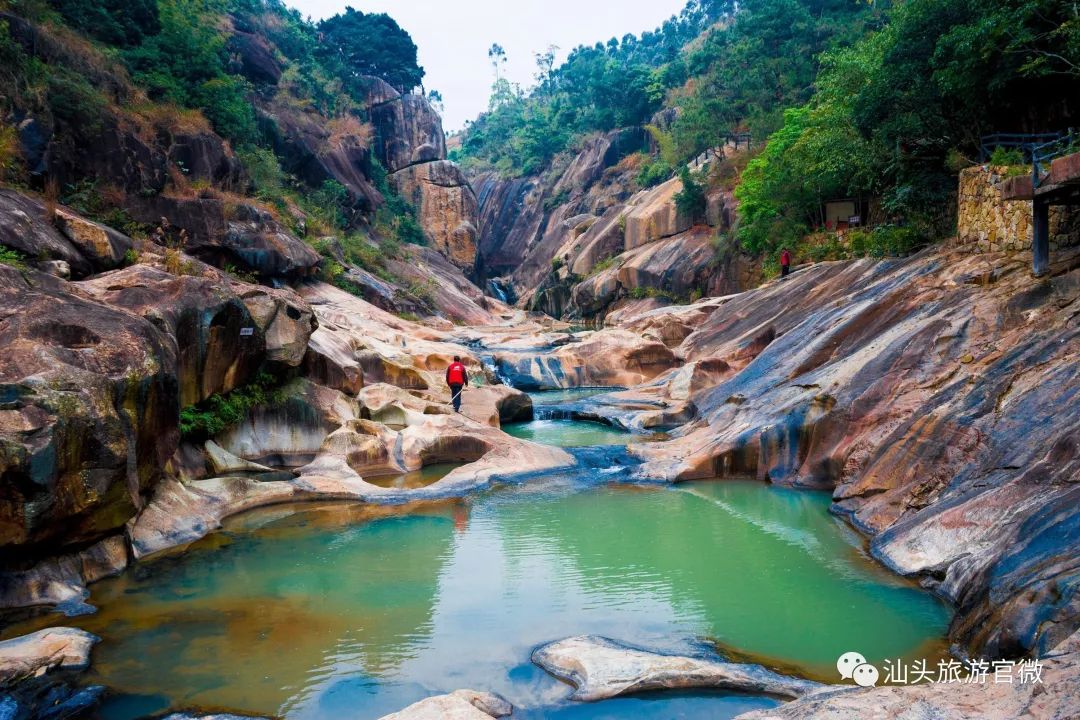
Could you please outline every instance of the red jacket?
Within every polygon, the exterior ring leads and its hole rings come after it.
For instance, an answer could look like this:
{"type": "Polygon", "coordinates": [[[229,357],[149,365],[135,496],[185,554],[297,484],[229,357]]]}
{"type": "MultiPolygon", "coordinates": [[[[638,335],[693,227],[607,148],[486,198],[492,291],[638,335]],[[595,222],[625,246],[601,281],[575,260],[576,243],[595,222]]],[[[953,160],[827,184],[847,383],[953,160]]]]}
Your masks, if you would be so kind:
{"type": "Polygon", "coordinates": [[[780,262],[782,266],[786,266],[790,265],[791,258],[790,254],[787,250],[783,250],[780,257],[780,262]]]}
{"type": "Polygon", "coordinates": [[[460,362],[453,362],[448,367],[446,373],[446,381],[448,385],[468,385],[468,375],[465,366],[460,362]]]}

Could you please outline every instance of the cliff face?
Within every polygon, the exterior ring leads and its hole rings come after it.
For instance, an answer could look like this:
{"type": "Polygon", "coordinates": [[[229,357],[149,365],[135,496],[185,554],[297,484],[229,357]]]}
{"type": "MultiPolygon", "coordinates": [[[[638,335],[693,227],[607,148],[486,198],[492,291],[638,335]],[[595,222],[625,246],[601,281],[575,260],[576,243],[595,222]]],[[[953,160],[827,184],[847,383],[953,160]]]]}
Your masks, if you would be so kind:
{"type": "Polygon", "coordinates": [[[375,148],[381,162],[390,173],[390,180],[399,193],[417,209],[420,223],[432,244],[455,265],[471,276],[477,260],[478,210],[475,193],[456,164],[448,161],[445,136],[440,118],[425,97],[414,95],[401,95],[385,83],[373,79],[369,100],[370,113],[375,130],[375,148]]]}
{"type": "MultiPolygon", "coordinates": [[[[103,209],[124,211],[135,222],[169,228],[168,240],[181,244],[198,257],[218,266],[229,265],[267,277],[312,275],[320,262],[305,240],[309,219],[299,207],[284,205],[258,187],[228,142],[214,132],[201,115],[150,102],[120,65],[81,40],[73,42],[53,26],[39,26],[11,13],[1,14],[11,40],[25,56],[44,64],[50,73],[89,72],[104,97],[95,117],[86,119],[92,130],[70,123],[50,109],[16,97],[10,123],[17,124],[20,147],[32,184],[42,190],[79,188],[103,209]],[[287,258],[285,266],[267,267],[267,261],[287,258]]],[[[229,47],[239,70],[253,86],[251,100],[260,131],[287,174],[307,192],[316,192],[332,180],[347,193],[340,207],[351,230],[369,231],[372,215],[385,203],[372,162],[377,160],[418,211],[418,221],[429,243],[461,269],[471,273],[475,260],[476,200],[455,166],[447,161],[441,119],[423,96],[401,94],[377,78],[361,78],[369,89],[366,101],[353,113],[333,117],[323,113],[284,78],[278,51],[266,37],[230,28],[229,47]],[[425,163],[440,163],[434,171],[425,163]]],[[[77,264],[71,268],[78,278],[90,269],[77,264]]]]}
{"type": "MultiPolygon", "coordinates": [[[[587,139],[575,157],[558,160],[543,176],[505,180],[487,172],[473,179],[479,202],[480,239],[478,264],[486,278],[504,276],[525,305],[557,317],[598,318],[643,298],[658,297],[668,302],[696,295],[724,294],[750,288],[755,274],[750,260],[719,245],[717,236],[731,232],[735,202],[728,191],[711,191],[703,223],[697,226],[676,208],[675,197],[682,187],[676,177],[648,190],[637,190],[634,153],[646,145],[642,130],[621,130],[587,139]]],[[[711,167],[725,159],[712,157],[711,167]]],[[[726,148],[729,159],[738,151],[726,148]]]]}
{"type": "MultiPolygon", "coordinates": [[[[463,275],[474,267],[477,201],[455,165],[447,161],[441,119],[424,97],[401,94],[377,78],[366,78],[367,100],[347,114],[331,117],[298,90],[272,40],[231,16],[223,18],[231,60],[252,86],[250,98],[260,131],[285,175],[278,191],[295,190],[300,199],[332,182],[344,190],[334,206],[361,249],[343,247],[344,238],[315,236],[321,220],[292,197],[274,197],[200,114],[152,103],[117,61],[65,28],[2,13],[5,42],[58,78],[75,71],[87,76],[102,98],[79,127],[56,104],[36,105],[31,98],[13,97],[7,122],[15,127],[27,185],[40,190],[0,190],[0,278],[0,567],[21,573],[43,558],[78,555],[81,569],[56,573],[96,578],[127,557],[117,540],[163,480],[187,465],[193,453],[182,451],[180,413],[270,380],[280,386],[302,374],[354,393],[381,378],[408,384],[409,371],[387,370],[376,351],[328,341],[308,343],[319,322],[309,304],[296,291],[336,266],[334,280],[386,311],[429,317],[430,326],[410,328],[409,336],[453,327],[452,322],[494,323],[506,308],[486,298],[463,275]],[[387,201],[376,162],[389,173],[389,182],[414,206],[430,248],[397,243],[386,250],[376,219],[387,201]],[[110,227],[56,201],[57,188],[117,227],[110,227]],[[356,255],[373,255],[363,266],[356,255]]],[[[4,604],[37,604],[45,583],[0,578],[4,604]]]]}

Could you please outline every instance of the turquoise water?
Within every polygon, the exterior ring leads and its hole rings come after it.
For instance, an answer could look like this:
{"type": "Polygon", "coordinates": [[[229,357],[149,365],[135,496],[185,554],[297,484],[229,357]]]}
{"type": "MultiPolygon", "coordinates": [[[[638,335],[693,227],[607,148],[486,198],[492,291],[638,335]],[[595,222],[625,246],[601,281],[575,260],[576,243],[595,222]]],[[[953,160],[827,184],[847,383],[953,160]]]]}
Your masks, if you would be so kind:
{"type": "Polygon", "coordinates": [[[649,696],[585,705],[566,702],[569,689],[528,662],[536,645],[588,632],[667,651],[700,651],[702,638],[831,680],[837,655],[856,648],[876,663],[887,657],[936,658],[949,613],[936,599],[869,562],[855,536],[827,512],[828,496],[744,482],[693,483],[674,488],[611,487],[573,473],[502,488],[462,501],[409,510],[340,505],[270,509],[247,514],[185,552],[153,560],[91,587],[96,615],[63,620],[101,635],[88,678],[121,692],[103,711],[107,720],[124,720],[170,709],[205,708],[300,719],[377,718],[429,695],[464,688],[496,691],[516,704],[515,717],[589,718],[650,717],[725,718],[773,701],[710,693],[649,696]]]}
{"type": "Polygon", "coordinates": [[[543,419],[529,422],[505,424],[502,430],[510,435],[518,438],[559,447],[578,447],[616,445],[624,445],[642,438],[601,423],[564,419],[543,419]]]}

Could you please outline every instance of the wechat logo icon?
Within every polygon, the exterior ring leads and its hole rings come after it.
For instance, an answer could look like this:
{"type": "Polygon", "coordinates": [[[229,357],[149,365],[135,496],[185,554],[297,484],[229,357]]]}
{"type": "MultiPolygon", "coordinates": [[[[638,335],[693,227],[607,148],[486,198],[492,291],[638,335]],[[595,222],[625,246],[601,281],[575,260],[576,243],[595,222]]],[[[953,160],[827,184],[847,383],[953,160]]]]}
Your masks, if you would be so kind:
{"type": "Polygon", "coordinates": [[[868,663],[865,657],[857,652],[846,652],[839,657],[836,664],[837,669],[842,679],[851,679],[861,687],[872,687],[876,685],[879,678],[879,672],[876,667],[868,663]]]}

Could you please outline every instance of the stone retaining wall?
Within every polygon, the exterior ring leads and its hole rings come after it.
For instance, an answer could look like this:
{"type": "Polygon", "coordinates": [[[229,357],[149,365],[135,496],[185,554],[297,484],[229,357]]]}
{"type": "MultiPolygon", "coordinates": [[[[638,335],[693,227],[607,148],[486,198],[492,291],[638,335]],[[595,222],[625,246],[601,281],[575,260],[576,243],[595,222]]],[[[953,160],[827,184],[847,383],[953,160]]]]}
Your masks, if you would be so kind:
{"type": "MultiPolygon", "coordinates": [[[[1003,201],[997,185],[1004,179],[1007,168],[982,165],[967,168],[960,172],[958,203],[958,241],[961,246],[969,246],[972,252],[1011,252],[1030,251],[1032,243],[1032,205],[1030,201],[1003,201]]],[[[1080,245],[1080,210],[1070,207],[1050,207],[1050,250],[1080,245]]]]}

